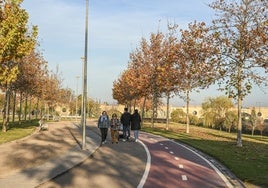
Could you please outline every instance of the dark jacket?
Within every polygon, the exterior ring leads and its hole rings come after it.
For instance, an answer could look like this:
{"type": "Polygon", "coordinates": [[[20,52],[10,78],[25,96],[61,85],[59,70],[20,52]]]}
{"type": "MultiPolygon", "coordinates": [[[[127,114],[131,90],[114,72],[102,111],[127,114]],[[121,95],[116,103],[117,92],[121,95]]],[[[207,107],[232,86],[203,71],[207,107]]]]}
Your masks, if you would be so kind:
{"type": "Polygon", "coordinates": [[[128,112],[124,112],[121,116],[120,121],[123,125],[124,126],[129,126],[130,124],[131,118],[131,114],[128,112]]]}
{"type": "Polygon", "coordinates": [[[140,130],[141,128],[141,118],[138,112],[134,112],[131,116],[131,130],[140,130]]]}

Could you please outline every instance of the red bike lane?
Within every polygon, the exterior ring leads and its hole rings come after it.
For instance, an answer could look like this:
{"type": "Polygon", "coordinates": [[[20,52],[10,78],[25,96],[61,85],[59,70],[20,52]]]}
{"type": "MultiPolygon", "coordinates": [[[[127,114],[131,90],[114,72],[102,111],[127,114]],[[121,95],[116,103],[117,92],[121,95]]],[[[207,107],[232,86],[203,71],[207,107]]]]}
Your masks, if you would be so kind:
{"type": "Polygon", "coordinates": [[[144,182],[143,188],[152,188],[157,187],[166,188],[194,188],[229,187],[233,187],[227,180],[224,176],[216,167],[203,157],[197,153],[182,145],[171,140],[166,139],[162,137],[142,132],[140,134],[140,139],[143,143],[148,149],[150,156],[150,164],[149,172],[147,172],[147,178],[144,182]]]}

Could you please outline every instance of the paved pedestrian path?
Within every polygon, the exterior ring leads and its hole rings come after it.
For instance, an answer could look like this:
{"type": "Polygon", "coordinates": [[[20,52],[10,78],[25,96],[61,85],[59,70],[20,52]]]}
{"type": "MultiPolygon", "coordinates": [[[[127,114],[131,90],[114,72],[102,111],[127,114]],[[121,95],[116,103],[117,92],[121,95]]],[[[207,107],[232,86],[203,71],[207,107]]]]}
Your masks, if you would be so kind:
{"type": "Polygon", "coordinates": [[[99,136],[96,132],[92,131],[91,132],[87,131],[86,143],[87,143],[85,150],[81,150],[81,143],[82,139],[79,127],[73,123],[69,122],[58,122],[49,124],[49,130],[47,131],[36,132],[32,135],[22,139],[0,145],[0,149],[1,153],[0,158],[0,187],[3,188],[17,187],[24,188],[30,188],[35,187],[68,170],[88,158],[99,146],[100,140],[99,136]]]}
{"type": "Polygon", "coordinates": [[[119,141],[118,145],[117,143],[112,144],[110,136],[108,136],[107,143],[102,145],[100,148],[95,151],[93,155],[81,163],[65,173],[37,187],[40,188],[46,188],[50,187],[57,188],[103,188],[107,187],[112,188],[142,188],[144,184],[143,179],[146,180],[144,177],[145,170],[147,166],[147,154],[144,149],[143,145],[139,142],[127,142],[119,141]]]}

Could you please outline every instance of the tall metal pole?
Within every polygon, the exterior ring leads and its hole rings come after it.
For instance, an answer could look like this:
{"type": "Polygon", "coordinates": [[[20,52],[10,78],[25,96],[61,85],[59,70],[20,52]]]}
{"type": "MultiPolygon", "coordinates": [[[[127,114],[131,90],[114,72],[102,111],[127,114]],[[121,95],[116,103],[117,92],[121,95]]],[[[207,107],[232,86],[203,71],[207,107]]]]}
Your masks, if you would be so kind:
{"type": "Polygon", "coordinates": [[[77,123],[77,116],[78,112],[77,114],[78,108],[78,81],[80,77],[78,76],[76,76],[76,80],[77,78],[76,83],[76,102],[75,113],[75,117],[77,123]]]}
{"type": "Polygon", "coordinates": [[[83,128],[82,145],[82,146],[83,151],[86,147],[86,122],[87,114],[86,116],[87,98],[87,56],[88,38],[88,4],[89,4],[88,0],[86,0],[86,12],[85,29],[85,43],[84,60],[84,64],[83,81],[84,79],[83,88],[83,115],[83,128]]]}
{"type": "Polygon", "coordinates": [[[83,127],[84,117],[83,119],[84,115],[84,92],[83,94],[84,88],[84,66],[85,62],[84,64],[85,60],[84,57],[81,57],[82,63],[82,92],[81,107],[81,120],[80,124],[81,128],[83,127]]]}

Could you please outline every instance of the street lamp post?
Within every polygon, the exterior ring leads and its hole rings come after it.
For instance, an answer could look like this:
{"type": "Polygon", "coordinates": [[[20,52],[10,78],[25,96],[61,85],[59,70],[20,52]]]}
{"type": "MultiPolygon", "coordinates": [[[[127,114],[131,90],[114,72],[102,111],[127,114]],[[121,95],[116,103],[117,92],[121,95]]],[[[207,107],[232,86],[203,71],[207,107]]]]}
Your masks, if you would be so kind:
{"type": "Polygon", "coordinates": [[[77,121],[77,116],[78,112],[77,114],[78,108],[78,103],[77,105],[78,101],[78,81],[80,77],[78,76],[76,76],[77,81],[76,82],[76,105],[75,109],[76,107],[75,111],[76,123],[77,121]]]}
{"type": "Polygon", "coordinates": [[[82,144],[82,149],[84,150],[86,147],[86,133],[85,135],[86,127],[86,120],[87,116],[86,116],[87,92],[87,56],[88,38],[88,0],[86,0],[86,12],[85,29],[85,43],[84,58],[83,75],[83,122],[82,127],[83,127],[82,144]]]}
{"type": "Polygon", "coordinates": [[[83,108],[84,104],[84,92],[83,94],[84,88],[84,66],[85,62],[84,64],[85,58],[83,57],[81,57],[82,63],[82,88],[81,103],[81,121],[80,123],[82,129],[83,126],[84,117],[83,119],[84,116],[84,106],[83,108]]]}

